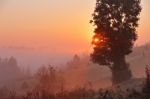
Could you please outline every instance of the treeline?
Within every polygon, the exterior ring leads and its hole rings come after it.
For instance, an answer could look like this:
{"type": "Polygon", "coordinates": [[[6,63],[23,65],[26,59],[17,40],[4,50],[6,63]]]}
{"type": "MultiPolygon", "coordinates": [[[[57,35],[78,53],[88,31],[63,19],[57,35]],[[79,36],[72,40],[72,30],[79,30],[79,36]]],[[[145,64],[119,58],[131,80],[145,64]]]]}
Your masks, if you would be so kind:
{"type": "MultiPolygon", "coordinates": [[[[68,68],[66,68],[66,70],[63,70],[58,69],[53,66],[50,65],[46,66],[41,66],[33,76],[31,79],[27,79],[21,82],[20,85],[18,84],[17,83],[15,87],[20,87],[20,89],[18,90],[13,90],[6,86],[1,87],[0,90],[0,99],[149,99],[150,97],[150,69],[147,65],[146,69],[146,73],[147,77],[145,81],[145,83],[142,87],[140,91],[138,90],[132,89],[128,89],[128,87],[125,91],[123,90],[118,86],[115,90],[110,88],[111,89],[100,89],[97,91],[92,87],[92,83],[88,83],[88,85],[84,86],[83,85],[75,87],[74,87],[70,90],[69,90],[65,87],[69,85],[66,84],[68,84],[66,80],[73,80],[74,78],[74,76],[68,76],[73,74],[70,74],[70,72],[66,74],[65,73],[67,69],[73,72],[72,70],[77,69],[82,67],[79,65],[88,65],[87,61],[83,62],[81,61],[80,57],[79,57],[75,55],[73,59],[69,62],[67,64],[68,68]],[[73,77],[71,78],[66,78],[68,77],[73,77]]],[[[18,64],[15,58],[12,57],[8,59],[1,59],[0,65],[1,69],[2,67],[6,68],[18,68],[19,72],[18,64]]],[[[76,80],[75,78],[74,82],[76,80]]]]}
{"type": "Polygon", "coordinates": [[[120,90],[116,92],[117,91],[110,90],[100,89],[99,91],[95,91],[91,89],[88,89],[88,90],[85,88],[78,88],[80,89],[75,89],[69,92],[70,91],[61,91],[63,92],[52,94],[54,93],[49,93],[43,90],[39,91],[32,91],[28,92],[24,95],[20,96],[18,95],[13,91],[7,91],[7,93],[3,96],[2,92],[0,90],[0,98],[3,99],[150,99],[150,93],[139,92],[139,91],[132,89],[134,90],[130,90],[128,89],[125,91],[124,92],[120,90]]]}
{"type": "MultiPolygon", "coordinates": [[[[48,66],[44,66],[39,69],[34,76],[36,77],[37,83],[33,86],[32,86],[33,88],[27,91],[23,94],[19,94],[16,92],[11,90],[11,91],[7,88],[0,89],[0,99],[150,99],[150,87],[149,89],[150,81],[150,68],[148,67],[146,67],[146,71],[147,77],[145,80],[145,84],[141,87],[141,90],[126,88],[126,90],[122,90],[120,86],[117,86],[114,90],[113,88],[105,89],[100,89],[97,91],[91,88],[89,88],[85,86],[78,88],[79,87],[72,89],[74,90],[67,91],[69,90],[65,90],[65,79],[64,81],[62,74],[61,76],[61,72],[54,68],[54,67],[50,65],[48,66]]],[[[28,87],[28,84],[30,83],[24,83],[23,82],[24,88],[28,87]]]]}
{"type": "Polygon", "coordinates": [[[0,82],[4,82],[15,79],[22,76],[22,74],[21,70],[18,65],[17,60],[13,57],[9,57],[11,58],[3,58],[5,59],[0,58],[0,82]]]}

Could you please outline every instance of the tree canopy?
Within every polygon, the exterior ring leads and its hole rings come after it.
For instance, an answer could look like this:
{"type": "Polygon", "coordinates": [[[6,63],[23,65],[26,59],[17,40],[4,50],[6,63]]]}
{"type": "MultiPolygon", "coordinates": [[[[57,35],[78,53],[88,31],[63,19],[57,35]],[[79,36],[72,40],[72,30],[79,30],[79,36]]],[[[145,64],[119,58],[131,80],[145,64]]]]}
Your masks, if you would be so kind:
{"type": "Polygon", "coordinates": [[[94,45],[94,51],[91,55],[93,62],[95,62],[101,65],[111,65],[117,59],[123,56],[127,55],[132,52],[132,49],[133,45],[137,38],[136,29],[137,26],[138,28],[138,23],[140,11],[141,11],[140,0],[97,0],[96,3],[96,7],[93,14],[92,13],[93,18],[91,21],[91,23],[93,23],[95,27],[95,31],[94,29],[95,34],[93,38],[92,44],[94,45]]]}

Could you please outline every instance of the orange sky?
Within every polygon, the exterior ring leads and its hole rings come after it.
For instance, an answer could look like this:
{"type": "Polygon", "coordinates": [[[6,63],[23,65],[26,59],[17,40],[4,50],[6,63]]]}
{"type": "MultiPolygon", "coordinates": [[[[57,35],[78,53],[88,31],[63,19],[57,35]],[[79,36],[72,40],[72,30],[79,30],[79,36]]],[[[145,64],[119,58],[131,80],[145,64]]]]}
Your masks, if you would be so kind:
{"type": "MultiPolygon", "coordinates": [[[[89,52],[90,48],[90,44],[93,33],[92,34],[93,29],[91,24],[89,24],[89,20],[91,19],[91,14],[93,11],[95,4],[94,0],[1,0],[0,3],[0,47],[12,47],[16,48],[16,49],[21,47],[26,48],[33,48],[43,52],[53,53],[68,53],[66,54],[73,53],[78,53],[89,52]]],[[[139,36],[139,40],[137,42],[138,45],[144,44],[144,43],[148,42],[150,38],[150,34],[148,34],[149,30],[150,23],[149,20],[150,15],[148,12],[150,8],[149,6],[150,2],[149,0],[142,0],[142,4],[143,8],[141,16],[140,25],[138,29],[139,36]]]]}

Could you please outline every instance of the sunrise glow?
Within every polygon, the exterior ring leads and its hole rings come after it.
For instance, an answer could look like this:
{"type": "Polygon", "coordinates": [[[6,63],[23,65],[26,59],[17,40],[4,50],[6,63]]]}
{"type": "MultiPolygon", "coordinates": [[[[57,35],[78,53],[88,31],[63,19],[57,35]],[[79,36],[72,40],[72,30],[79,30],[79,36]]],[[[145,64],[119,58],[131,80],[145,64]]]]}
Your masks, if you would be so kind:
{"type": "Polygon", "coordinates": [[[150,6],[150,0],[0,0],[0,99],[132,99],[150,99],[150,20],[150,12],[149,14],[150,6]]]}
{"type": "MultiPolygon", "coordinates": [[[[0,47],[3,48],[10,48],[14,50],[20,50],[24,52],[28,51],[35,52],[41,54],[43,53],[49,55],[54,56],[63,55],[67,55],[71,56],[77,53],[81,54],[82,53],[90,53],[91,48],[92,44],[91,45],[91,40],[94,34],[94,32],[93,34],[94,28],[89,22],[92,18],[91,14],[94,11],[95,1],[91,0],[66,0],[60,0],[62,1],[53,0],[49,1],[47,0],[41,1],[43,0],[18,0],[10,0],[8,3],[7,0],[2,0],[1,4],[0,13],[1,13],[0,20],[0,40],[1,38],[0,47]]],[[[149,0],[144,0],[143,2],[142,0],[143,9],[140,20],[139,27],[137,31],[139,37],[135,45],[139,45],[144,44],[148,41],[150,37],[149,32],[149,12],[148,14],[149,4],[148,6],[149,0]]],[[[103,42],[103,39],[94,39],[94,43],[103,42]]]]}
{"type": "Polygon", "coordinates": [[[100,40],[97,38],[96,37],[93,41],[95,42],[93,43],[98,43],[100,40]]]}

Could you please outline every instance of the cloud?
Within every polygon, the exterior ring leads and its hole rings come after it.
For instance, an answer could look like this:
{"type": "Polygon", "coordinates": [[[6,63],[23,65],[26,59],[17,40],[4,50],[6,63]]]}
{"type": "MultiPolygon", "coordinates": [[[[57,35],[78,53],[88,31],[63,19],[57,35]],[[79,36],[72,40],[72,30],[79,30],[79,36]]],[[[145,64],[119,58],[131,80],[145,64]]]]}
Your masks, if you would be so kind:
{"type": "Polygon", "coordinates": [[[32,47],[19,46],[4,46],[1,48],[8,49],[21,50],[34,50],[34,48],[32,47]]]}

